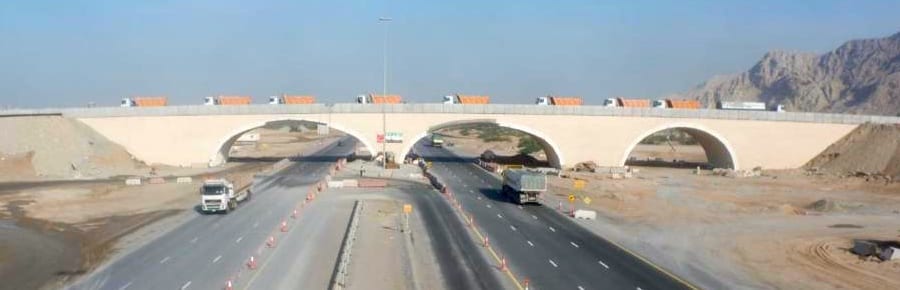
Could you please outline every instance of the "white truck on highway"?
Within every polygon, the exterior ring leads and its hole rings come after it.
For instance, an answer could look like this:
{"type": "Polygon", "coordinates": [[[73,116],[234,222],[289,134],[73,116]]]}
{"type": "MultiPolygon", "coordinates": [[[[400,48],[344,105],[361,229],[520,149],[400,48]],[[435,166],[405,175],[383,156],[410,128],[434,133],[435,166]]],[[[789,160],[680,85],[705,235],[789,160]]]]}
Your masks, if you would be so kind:
{"type": "Polygon", "coordinates": [[[230,211],[235,209],[238,203],[250,199],[251,193],[249,189],[241,192],[235,192],[234,184],[224,179],[205,180],[200,189],[201,197],[201,209],[203,213],[225,212],[226,214],[230,211]]]}
{"type": "Polygon", "coordinates": [[[541,194],[547,190],[547,180],[546,175],[521,169],[508,169],[503,171],[503,184],[502,193],[505,195],[510,195],[514,203],[519,204],[530,203],[541,204],[542,199],[541,194]]]}

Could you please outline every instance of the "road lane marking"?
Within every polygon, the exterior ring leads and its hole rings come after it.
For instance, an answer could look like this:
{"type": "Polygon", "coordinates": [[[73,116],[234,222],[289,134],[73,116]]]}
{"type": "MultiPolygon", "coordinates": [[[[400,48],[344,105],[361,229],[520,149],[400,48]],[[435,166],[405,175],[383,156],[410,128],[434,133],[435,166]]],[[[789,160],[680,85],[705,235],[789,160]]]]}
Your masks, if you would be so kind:
{"type": "Polygon", "coordinates": [[[502,219],[502,215],[498,214],[497,213],[497,217],[502,219]]]}
{"type": "Polygon", "coordinates": [[[643,290],[639,287],[636,287],[636,290],[643,290]]]}
{"type": "Polygon", "coordinates": [[[491,208],[493,207],[489,204],[487,204],[487,208],[491,208]]]}
{"type": "Polygon", "coordinates": [[[539,219],[534,215],[532,215],[532,218],[536,220],[539,219]]]}
{"type": "Polygon", "coordinates": [[[190,242],[191,243],[195,243],[198,239],[198,237],[194,237],[190,242]]]}
{"type": "Polygon", "coordinates": [[[522,205],[518,205],[519,210],[520,209],[523,209],[523,206],[522,205]]]}
{"type": "Polygon", "coordinates": [[[549,262],[552,266],[556,268],[557,267],[559,266],[551,259],[550,258],[549,262]]]}
{"type": "Polygon", "coordinates": [[[192,281],[189,281],[183,285],[180,289],[182,290],[186,289],[191,285],[192,281]]]}
{"type": "Polygon", "coordinates": [[[510,228],[514,231],[516,231],[516,227],[515,227],[511,225],[510,224],[510,228]]]}
{"type": "Polygon", "coordinates": [[[481,196],[477,196],[477,199],[480,200],[483,198],[481,196]]]}
{"type": "Polygon", "coordinates": [[[556,231],[553,227],[549,227],[549,228],[552,232],[556,232],[556,231]]]}
{"type": "Polygon", "coordinates": [[[237,238],[235,242],[238,243],[240,243],[242,241],[243,237],[242,235],[240,238],[239,236],[238,240],[237,238]]]}
{"type": "Polygon", "coordinates": [[[258,226],[259,222],[258,221],[253,224],[253,228],[259,227],[258,226]]]}
{"type": "Polygon", "coordinates": [[[580,290],[584,290],[585,289],[581,286],[579,285],[576,287],[580,290]]]}
{"type": "Polygon", "coordinates": [[[161,260],[160,261],[159,263],[162,264],[169,260],[170,258],[171,257],[167,256],[161,260]]]}
{"type": "Polygon", "coordinates": [[[527,241],[527,242],[530,246],[534,247],[534,245],[531,241],[527,241]]]}
{"type": "Polygon", "coordinates": [[[600,264],[607,269],[609,269],[609,266],[603,262],[598,260],[599,265],[600,264]]]}
{"type": "Polygon", "coordinates": [[[119,290],[124,290],[131,286],[134,283],[132,282],[128,282],[128,283],[119,288],[119,290]]]}
{"type": "Polygon", "coordinates": [[[580,248],[579,247],[576,243],[572,242],[569,243],[576,248],[580,248]]]}
{"type": "Polygon", "coordinates": [[[215,263],[219,261],[222,257],[220,254],[218,257],[217,255],[217,257],[213,259],[212,263],[215,263]]]}

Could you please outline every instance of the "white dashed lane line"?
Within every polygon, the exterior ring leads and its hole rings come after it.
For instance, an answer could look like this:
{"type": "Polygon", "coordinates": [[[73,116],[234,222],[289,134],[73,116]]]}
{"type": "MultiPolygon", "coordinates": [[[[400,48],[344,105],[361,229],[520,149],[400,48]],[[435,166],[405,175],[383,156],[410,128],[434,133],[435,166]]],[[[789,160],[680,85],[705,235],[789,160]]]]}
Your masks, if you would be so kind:
{"type": "Polygon", "coordinates": [[[532,215],[532,218],[536,220],[539,219],[534,215],[532,215]]]}
{"type": "Polygon", "coordinates": [[[189,281],[185,283],[180,289],[182,290],[186,289],[191,285],[192,281],[189,281]]]}
{"type": "Polygon", "coordinates": [[[549,227],[549,228],[552,232],[556,232],[556,231],[553,227],[549,227]]]}
{"type": "Polygon", "coordinates": [[[530,246],[534,247],[534,245],[531,241],[527,241],[527,242],[530,246]]]}
{"type": "Polygon", "coordinates": [[[551,259],[552,260],[548,260],[551,265],[556,268],[557,267],[559,266],[551,259]]]}
{"type": "Polygon", "coordinates": [[[576,243],[572,242],[569,243],[576,248],[580,248],[579,247],[576,243]]]}
{"type": "Polygon", "coordinates": [[[604,267],[604,268],[609,269],[609,266],[602,261],[598,261],[598,263],[604,267]]]}
{"type": "Polygon", "coordinates": [[[132,282],[128,282],[128,283],[119,288],[119,290],[124,290],[131,286],[134,283],[132,282]]]}
{"type": "Polygon", "coordinates": [[[212,263],[216,263],[223,257],[220,255],[218,256],[212,260],[212,263]]]}
{"type": "Polygon", "coordinates": [[[502,219],[503,218],[502,215],[498,214],[497,213],[497,217],[502,219]]]}
{"type": "Polygon", "coordinates": [[[517,227],[515,227],[511,225],[510,224],[510,228],[514,231],[518,230],[515,228],[517,227]]]}
{"type": "Polygon", "coordinates": [[[243,237],[242,235],[241,237],[240,237],[237,239],[236,239],[235,243],[240,243],[242,241],[243,237]]]}
{"type": "Polygon", "coordinates": [[[584,288],[583,287],[579,285],[579,286],[576,287],[580,290],[584,290],[584,288]]]}
{"type": "Polygon", "coordinates": [[[197,242],[198,238],[199,237],[194,237],[191,241],[190,239],[190,243],[192,243],[192,244],[197,242]]]}
{"type": "Polygon", "coordinates": [[[161,260],[160,261],[160,262],[158,263],[163,264],[169,260],[171,259],[169,258],[171,257],[167,256],[161,260]]]}
{"type": "Polygon", "coordinates": [[[493,207],[489,204],[487,204],[487,208],[491,208],[493,207]]]}

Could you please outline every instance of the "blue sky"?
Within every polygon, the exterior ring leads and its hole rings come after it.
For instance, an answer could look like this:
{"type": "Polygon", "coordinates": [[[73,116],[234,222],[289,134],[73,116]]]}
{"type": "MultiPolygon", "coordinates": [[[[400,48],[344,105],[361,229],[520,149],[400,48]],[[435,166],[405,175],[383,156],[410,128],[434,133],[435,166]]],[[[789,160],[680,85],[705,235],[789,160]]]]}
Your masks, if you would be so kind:
{"type": "Polygon", "coordinates": [[[81,106],[93,101],[100,105],[116,105],[121,97],[135,95],[167,95],[173,104],[199,104],[204,96],[223,94],[253,95],[258,103],[268,96],[283,93],[316,95],[321,102],[350,102],[357,94],[382,90],[382,28],[376,19],[386,15],[395,19],[389,23],[389,91],[403,95],[410,102],[437,102],[445,93],[484,94],[492,96],[495,103],[526,103],[546,94],[579,95],[594,105],[611,96],[655,97],[688,89],[713,75],[744,72],[768,50],[827,52],[849,39],[884,37],[900,31],[900,1],[527,1],[185,1],[85,1],[7,0],[0,2],[0,107],[38,107],[81,106]]]}

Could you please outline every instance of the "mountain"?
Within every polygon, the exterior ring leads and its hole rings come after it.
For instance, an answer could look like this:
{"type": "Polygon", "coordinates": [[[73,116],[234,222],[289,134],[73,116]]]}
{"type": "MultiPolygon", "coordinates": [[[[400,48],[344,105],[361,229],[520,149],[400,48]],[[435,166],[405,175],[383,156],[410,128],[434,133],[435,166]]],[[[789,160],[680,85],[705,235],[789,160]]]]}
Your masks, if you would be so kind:
{"type": "Polygon", "coordinates": [[[718,101],[754,101],[765,102],[770,108],[783,103],[788,111],[798,111],[866,114],[900,116],[900,32],[887,38],[858,40],[846,42],[835,50],[822,55],[776,51],[765,54],[761,60],[748,71],[737,75],[716,76],[687,92],[673,96],[679,98],[698,99],[711,106],[718,101]]]}

